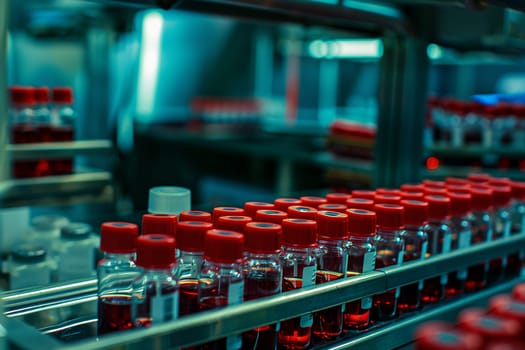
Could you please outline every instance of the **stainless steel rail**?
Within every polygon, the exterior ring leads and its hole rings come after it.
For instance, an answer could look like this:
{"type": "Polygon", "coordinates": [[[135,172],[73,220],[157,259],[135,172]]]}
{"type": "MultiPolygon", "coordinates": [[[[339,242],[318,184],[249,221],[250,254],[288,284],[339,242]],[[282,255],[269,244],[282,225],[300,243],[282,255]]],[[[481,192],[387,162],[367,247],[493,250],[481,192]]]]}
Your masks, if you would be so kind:
{"type": "Polygon", "coordinates": [[[11,159],[17,160],[22,159],[37,159],[41,157],[50,158],[72,157],[78,155],[104,155],[111,152],[113,148],[112,142],[108,140],[81,140],[83,141],[63,142],[55,142],[32,144],[10,144],[6,146],[6,150],[10,155],[11,159]]]}
{"type": "MultiPolygon", "coordinates": [[[[176,348],[214,339],[318,310],[381,292],[391,288],[470,266],[479,262],[489,260],[525,248],[525,233],[496,241],[479,244],[453,253],[430,258],[424,261],[407,263],[403,266],[387,268],[360,275],[353,278],[318,285],[308,289],[287,292],[278,296],[247,302],[238,306],[216,310],[190,316],[151,328],[110,335],[96,340],[86,340],[60,346],[61,349],[105,349],[123,345],[130,348],[162,344],[163,348],[176,348]]],[[[11,318],[28,314],[33,310],[42,310],[91,301],[96,297],[96,280],[88,280],[54,286],[38,290],[30,290],[1,294],[7,315],[11,318]]]]}

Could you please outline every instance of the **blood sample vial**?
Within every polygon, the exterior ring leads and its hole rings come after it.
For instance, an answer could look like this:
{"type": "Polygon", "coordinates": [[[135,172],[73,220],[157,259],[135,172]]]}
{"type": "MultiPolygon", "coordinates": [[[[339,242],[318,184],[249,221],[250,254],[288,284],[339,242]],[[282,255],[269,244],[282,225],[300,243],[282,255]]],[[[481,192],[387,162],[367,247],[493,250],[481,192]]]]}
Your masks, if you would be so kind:
{"type": "Polygon", "coordinates": [[[215,226],[217,222],[219,217],[224,216],[245,216],[245,212],[243,208],[233,207],[224,206],[222,207],[217,207],[213,208],[212,215],[212,219],[215,226]]]}
{"type": "MultiPolygon", "coordinates": [[[[317,263],[315,252],[317,247],[317,222],[313,220],[289,218],[282,221],[282,233],[283,231],[281,261],[283,273],[282,288],[282,292],[313,286],[315,282],[317,263]]],[[[311,342],[311,336],[313,321],[313,314],[307,314],[295,318],[282,321],[280,330],[278,335],[279,343],[279,347],[283,349],[304,349],[308,348],[311,342]]]]}
{"type": "Polygon", "coordinates": [[[288,214],[286,212],[278,210],[267,210],[261,209],[263,210],[258,210],[255,214],[255,220],[261,222],[268,222],[272,223],[281,224],[282,220],[288,218],[288,214]]]}
{"type": "Polygon", "coordinates": [[[374,200],[374,198],[376,194],[376,192],[372,190],[353,190],[351,193],[352,198],[360,198],[374,200]]]}
{"type": "Polygon", "coordinates": [[[133,281],[132,314],[132,319],[135,327],[140,328],[153,326],[174,320],[178,318],[179,294],[177,280],[173,273],[176,262],[174,253],[175,249],[175,239],[170,236],[162,234],[150,234],[137,237],[137,256],[136,265],[142,268],[141,275],[133,281]]]}
{"type": "MultiPolygon", "coordinates": [[[[348,233],[348,215],[343,213],[327,211],[319,211],[317,214],[318,232],[318,239],[319,247],[317,261],[316,284],[320,284],[344,278],[346,278],[348,263],[348,249],[347,245],[348,233]]],[[[344,305],[338,305],[314,313],[313,335],[320,339],[327,340],[335,338],[342,334],[344,305]]]]}
{"type": "Polygon", "coordinates": [[[300,199],[296,198],[278,198],[274,200],[274,207],[275,209],[287,212],[288,208],[291,206],[297,205],[301,205],[301,203],[300,199]]]}
{"type": "Polygon", "coordinates": [[[311,220],[316,220],[317,216],[317,210],[316,208],[300,205],[296,206],[290,206],[287,210],[287,211],[289,218],[299,218],[311,220]]]}
{"type": "MultiPolygon", "coordinates": [[[[74,140],[75,112],[73,105],[73,90],[69,87],[52,87],[53,119],[54,123],[51,132],[53,141],[58,142],[70,142],[74,140]]],[[[64,158],[62,159],[55,159],[50,161],[50,164],[53,174],[70,174],[73,170],[73,162],[72,158],[64,158]]]]}
{"type": "MultiPolygon", "coordinates": [[[[464,249],[470,246],[472,241],[471,208],[471,195],[467,193],[456,193],[452,192],[447,195],[450,201],[450,211],[451,215],[450,224],[452,235],[452,250],[459,250],[464,249]]],[[[466,290],[468,291],[467,285],[468,275],[468,269],[463,269],[449,273],[448,281],[446,291],[448,296],[453,296],[461,294],[466,290]]]]}
{"type": "Polygon", "coordinates": [[[255,213],[259,210],[270,210],[275,209],[275,205],[272,203],[262,202],[252,201],[250,202],[245,202],[244,205],[245,216],[249,216],[253,219],[255,219],[255,213]]]}
{"type": "MultiPolygon", "coordinates": [[[[369,272],[375,270],[376,250],[374,244],[376,233],[376,214],[371,211],[360,209],[347,209],[349,231],[348,248],[348,260],[347,277],[350,278],[359,274],[369,272]]],[[[372,296],[364,298],[346,303],[343,316],[345,330],[359,330],[366,329],[370,324],[370,311],[372,307],[372,296]]]]}
{"type": "Polygon", "coordinates": [[[375,197],[374,198],[374,203],[377,204],[392,204],[399,205],[401,201],[401,196],[390,194],[384,194],[376,193],[375,197]]]}
{"type": "MultiPolygon", "coordinates": [[[[489,185],[493,192],[493,240],[504,239],[510,236],[512,223],[510,210],[511,196],[511,187],[507,185],[489,185]]],[[[489,270],[487,280],[489,284],[500,282],[505,277],[504,274],[507,268],[508,256],[504,256],[491,260],[489,263],[489,270]]]]}
{"type": "MultiPolygon", "coordinates": [[[[492,205],[492,190],[480,188],[471,188],[470,190],[472,210],[472,214],[470,218],[472,230],[472,235],[471,244],[473,245],[485,242],[491,241],[493,236],[492,232],[493,228],[491,211],[492,205]]],[[[466,287],[468,291],[475,291],[483,288],[487,285],[488,262],[481,262],[468,268],[468,273],[466,287]]]]}
{"type": "Polygon", "coordinates": [[[321,204],[318,208],[318,210],[330,211],[334,211],[344,213],[346,213],[347,206],[345,204],[333,203],[327,203],[325,204],[321,204]]]}
{"type": "MultiPolygon", "coordinates": [[[[426,258],[428,245],[428,233],[430,229],[428,225],[428,208],[429,206],[427,202],[412,200],[402,200],[401,204],[405,209],[405,232],[403,238],[405,246],[404,263],[412,261],[422,260],[426,258]]],[[[423,280],[401,287],[398,303],[398,308],[399,314],[414,311],[420,308],[421,295],[423,288],[423,280]]]]}
{"type": "Polygon", "coordinates": [[[226,216],[222,216],[218,218],[214,226],[217,229],[234,231],[243,234],[245,231],[245,225],[253,220],[250,216],[240,215],[228,215],[226,216]]]}
{"type": "Polygon", "coordinates": [[[361,209],[366,210],[373,211],[374,201],[370,199],[358,198],[350,198],[346,201],[346,205],[348,209],[361,209]]]}
{"type": "Polygon", "coordinates": [[[195,313],[199,311],[198,292],[199,278],[204,259],[204,247],[206,232],[213,228],[212,222],[194,221],[184,221],[178,223],[176,234],[176,243],[180,252],[176,269],[175,274],[179,284],[179,316],[183,316],[195,313]]]}
{"type": "Polygon", "coordinates": [[[131,316],[132,285],[135,278],[140,274],[135,262],[136,252],[136,239],[138,235],[138,226],[132,223],[120,222],[106,222],[101,225],[100,234],[100,249],[105,256],[98,263],[97,269],[98,293],[98,336],[131,328],[133,324],[131,316]]]}
{"type": "Polygon", "coordinates": [[[333,192],[334,193],[329,193],[324,196],[329,204],[345,204],[347,199],[351,198],[351,196],[349,193],[333,192]]]}
{"type": "MultiPolygon", "coordinates": [[[[512,220],[511,231],[511,235],[522,234],[525,227],[525,182],[511,181],[512,194],[511,215],[512,220]]],[[[525,248],[523,248],[514,254],[510,255],[509,254],[506,274],[507,278],[513,278],[520,275],[525,261],[525,248]]]]}
{"type": "Polygon", "coordinates": [[[326,198],[317,196],[302,196],[301,198],[300,196],[301,203],[302,205],[311,207],[315,208],[319,208],[317,207],[322,204],[326,204],[328,202],[326,198]]]}
{"type": "MultiPolygon", "coordinates": [[[[282,272],[280,260],[280,256],[282,239],[282,230],[281,225],[275,223],[261,222],[251,222],[246,225],[245,232],[245,249],[247,256],[245,264],[243,268],[244,272],[245,285],[244,292],[244,301],[252,300],[281,293],[282,278],[282,272]]],[[[271,324],[262,326],[243,333],[243,349],[276,349],[278,342],[277,334],[278,330],[278,324],[271,324]]]]}
{"type": "MultiPolygon", "coordinates": [[[[450,225],[450,199],[446,197],[437,197],[431,196],[425,199],[429,206],[429,215],[428,248],[427,252],[430,256],[449,253],[451,249],[452,235],[450,225]]],[[[422,304],[426,305],[438,302],[445,298],[445,289],[448,282],[448,274],[445,273],[440,276],[430,278],[424,281],[421,297],[422,304]]]]}
{"type": "MultiPolygon", "coordinates": [[[[376,213],[377,224],[376,231],[376,270],[390,266],[399,265],[403,263],[405,248],[403,238],[405,228],[404,223],[405,210],[402,206],[393,204],[375,204],[374,209],[376,213]]],[[[400,291],[399,287],[374,296],[373,299],[372,320],[376,322],[394,318],[397,314],[397,304],[400,291]]]]}
{"type": "Polygon", "coordinates": [[[180,221],[193,221],[208,222],[212,222],[212,218],[211,213],[207,212],[208,211],[194,210],[185,210],[181,212],[180,211],[179,220],[180,221]]]}
{"type": "MultiPolygon", "coordinates": [[[[206,232],[205,243],[205,262],[201,271],[199,282],[199,310],[203,311],[230,306],[241,304],[243,300],[244,290],[244,281],[242,267],[244,244],[244,239],[243,235],[234,231],[213,229],[206,232]]],[[[240,349],[242,345],[242,334],[230,336],[212,341],[203,345],[204,349],[240,349]]]]}

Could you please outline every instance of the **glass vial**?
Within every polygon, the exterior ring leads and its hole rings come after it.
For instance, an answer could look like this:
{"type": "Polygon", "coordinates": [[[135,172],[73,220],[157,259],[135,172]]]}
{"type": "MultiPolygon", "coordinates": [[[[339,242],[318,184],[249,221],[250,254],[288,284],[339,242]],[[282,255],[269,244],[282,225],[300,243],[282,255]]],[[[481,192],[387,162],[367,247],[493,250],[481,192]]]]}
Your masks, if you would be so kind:
{"type": "MultiPolygon", "coordinates": [[[[389,204],[375,204],[374,209],[376,213],[377,224],[376,233],[376,269],[379,269],[395,265],[401,265],[403,262],[405,248],[403,238],[405,228],[404,223],[405,212],[403,207],[399,205],[389,204]]],[[[374,295],[373,302],[372,319],[377,322],[394,318],[397,314],[397,304],[400,291],[398,287],[377,295],[374,295]]]]}
{"type": "MultiPolygon", "coordinates": [[[[423,260],[427,257],[428,243],[428,234],[430,229],[428,225],[428,211],[429,206],[427,202],[412,200],[402,200],[401,204],[405,209],[405,232],[402,237],[404,241],[405,251],[403,262],[423,260]]],[[[423,280],[401,287],[398,303],[399,314],[415,311],[419,309],[421,305],[421,298],[423,287],[423,280]]]]}
{"type": "MultiPolygon", "coordinates": [[[[202,269],[199,281],[199,309],[202,311],[236,305],[242,303],[244,292],[244,280],[242,270],[242,265],[244,245],[244,239],[243,235],[237,232],[225,230],[213,229],[207,232],[205,239],[205,262],[202,269]]],[[[239,334],[230,336],[210,342],[203,346],[207,349],[225,349],[229,350],[240,349],[242,345],[242,336],[239,334]]]]}
{"type": "Polygon", "coordinates": [[[92,228],[89,224],[77,222],[79,223],[71,223],[61,229],[61,238],[59,243],[58,266],[58,281],[64,281],[89,277],[95,273],[95,250],[98,246],[98,240],[94,234],[92,228]]]}
{"type": "MultiPolygon", "coordinates": [[[[243,268],[245,284],[244,291],[244,301],[256,299],[281,293],[282,275],[282,270],[280,262],[280,257],[282,238],[282,230],[281,225],[273,223],[263,222],[249,222],[245,228],[245,250],[248,254],[243,268]]],[[[278,342],[277,336],[279,329],[279,323],[262,326],[243,333],[243,349],[276,349],[278,342]]]]}
{"type": "MultiPolygon", "coordinates": [[[[511,187],[507,185],[490,185],[493,195],[493,240],[503,239],[510,237],[512,221],[511,220],[510,206],[511,200],[511,187]]],[[[489,263],[489,270],[487,280],[489,284],[500,282],[505,277],[504,274],[507,268],[508,256],[504,256],[491,260],[489,263]]]]}
{"type": "Polygon", "coordinates": [[[134,224],[125,222],[106,222],[101,225],[100,234],[100,249],[105,256],[98,262],[97,270],[98,292],[98,335],[100,336],[105,334],[128,329],[133,327],[131,316],[132,285],[134,280],[138,275],[139,271],[135,264],[136,250],[136,239],[138,235],[138,226],[134,224]]]}
{"type": "MultiPolygon", "coordinates": [[[[317,213],[318,235],[318,242],[319,246],[317,260],[316,284],[320,284],[344,278],[346,278],[348,263],[348,251],[347,247],[348,233],[348,215],[342,213],[327,211],[320,211],[317,213]]],[[[314,313],[313,335],[318,338],[326,340],[333,339],[341,335],[343,326],[343,317],[344,305],[338,305],[314,313]]]]}
{"type": "MultiPolygon", "coordinates": [[[[450,199],[447,197],[437,196],[427,196],[424,200],[429,204],[429,214],[428,249],[430,256],[450,253],[452,244],[452,234],[450,226],[450,199]]],[[[438,276],[430,278],[424,281],[421,297],[422,304],[426,305],[438,302],[444,299],[446,294],[446,288],[448,281],[448,274],[446,273],[438,276]]]]}
{"type": "MultiPolygon", "coordinates": [[[[347,209],[349,233],[348,246],[348,260],[347,277],[350,278],[359,274],[369,272],[375,270],[376,250],[374,244],[376,233],[376,215],[374,212],[362,209],[347,209]]],[[[372,296],[346,303],[343,316],[344,326],[345,330],[359,330],[366,329],[370,324],[370,311],[372,307],[372,296]]]]}
{"type": "MultiPolygon", "coordinates": [[[[52,90],[52,101],[53,105],[52,118],[52,137],[55,142],[70,142],[74,140],[76,115],[73,106],[73,90],[69,87],[54,87],[52,90]]],[[[73,171],[73,158],[64,158],[62,159],[54,159],[50,161],[51,170],[53,174],[71,174],[73,171]]]]}
{"type": "MultiPolygon", "coordinates": [[[[313,286],[315,282],[317,263],[315,252],[317,247],[317,222],[313,220],[290,218],[282,220],[282,253],[281,257],[283,274],[282,287],[282,292],[313,286]]],[[[281,321],[281,328],[278,335],[279,343],[279,347],[283,349],[304,349],[308,348],[311,342],[311,334],[313,322],[313,314],[306,314],[299,317],[287,320],[281,321]]]]}
{"type": "MultiPolygon", "coordinates": [[[[35,127],[37,128],[38,138],[38,142],[53,142],[51,115],[49,107],[49,88],[45,87],[36,87],[34,90],[35,100],[34,115],[35,127]]],[[[52,171],[50,161],[47,159],[39,159],[36,165],[35,172],[35,176],[47,176],[52,175],[52,171]]]]}
{"type": "Polygon", "coordinates": [[[132,317],[133,323],[136,328],[148,327],[160,324],[174,320],[178,318],[178,309],[179,301],[178,286],[176,278],[173,273],[175,263],[176,263],[174,254],[175,248],[175,238],[162,234],[148,234],[137,237],[137,256],[136,263],[138,267],[142,268],[141,274],[133,281],[132,310],[132,317]]]}
{"type": "Polygon", "coordinates": [[[29,243],[21,243],[13,246],[10,255],[8,262],[9,284],[9,288],[12,290],[23,288],[48,285],[51,281],[51,270],[53,265],[47,258],[47,252],[42,246],[29,243]]]}
{"type": "Polygon", "coordinates": [[[199,311],[198,293],[199,278],[204,260],[204,247],[206,232],[214,227],[211,222],[193,221],[184,221],[178,223],[176,237],[176,243],[180,253],[175,273],[179,286],[179,316],[183,316],[195,313],[199,311]]]}

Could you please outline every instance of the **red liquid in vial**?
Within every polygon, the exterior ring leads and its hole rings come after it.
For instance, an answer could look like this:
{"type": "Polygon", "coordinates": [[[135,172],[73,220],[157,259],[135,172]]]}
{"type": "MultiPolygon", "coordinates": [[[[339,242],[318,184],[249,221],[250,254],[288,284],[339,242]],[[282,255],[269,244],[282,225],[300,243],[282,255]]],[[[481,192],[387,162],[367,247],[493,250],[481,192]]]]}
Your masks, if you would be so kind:
{"type": "Polygon", "coordinates": [[[480,263],[475,265],[468,268],[468,274],[467,279],[465,285],[465,291],[470,292],[478,291],[482,289],[486,286],[486,267],[485,263],[480,263]]]}
{"type": "Polygon", "coordinates": [[[457,272],[452,272],[448,274],[448,282],[445,289],[445,297],[448,298],[461,295],[465,290],[466,284],[466,280],[464,279],[458,279],[457,276],[457,272]]]}
{"type": "Polygon", "coordinates": [[[99,315],[98,324],[98,334],[101,335],[128,329],[133,328],[133,324],[131,318],[131,298],[126,296],[113,296],[109,297],[104,297],[99,299],[98,304],[99,315]]]}
{"type": "MultiPolygon", "coordinates": [[[[152,283],[147,285],[145,293],[146,299],[141,303],[137,304],[135,310],[137,315],[133,321],[136,328],[143,328],[150,327],[152,322],[151,313],[151,298],[158,294],[157,287],[158,287],[157,283],[152,283]]],[[[163,285],[161,288],[161,295],[165,295],[172,294],[176,292],[176,287],[163,285]]]]}
{"type": "Polygon", "coordinates": [[[191,314],[195,313],[199,311],[198,292],[198,280],[189,279],[185,280],[179,280],[179,315],[182,316],[191,314]]]}
{"type": "MultiPolygon", "coordinates": [[[[310,345],[311,339],[311,326],[305,327],[301,323],[301,317],[297,317],[289,320],[282,321],[280,330],[278,334],[279,343],[279,347],[283,349],[305,349],[310,345]]],[[[294,278],[284,277],[282,286],[283,292],[301,288],[302,286],[302,278],[294,278]]],[[[314,317],[311,315],[306,315],[302,317],[314,317]]]]}
{"type": "MultiPolygon", "coordinates": [[[[18,124],[13,126],[12,131],[12,143],[16,144],[35,143],[39,141],[38,133],[36,128],[30,124],[18,124]]],[[[13,168],[12,173],[14,178],[26,178],[35,176],[35,170],[38,162],[34,160],[17,160],[13,162],[13,168]]]]}
{"type": "MultiPolygon", "coordinates": [[[[401,287],[399,296],[398,301],[398,307],[399,313],[403,313],[413,311],[419,308],[421,296],[421,291],[419,288],[419,283],[413,283],[408,285],[401,287]]],[[[404,256],[404,262],[412,260],[420,259],[412,253],[414,248],[407,247],[404,256]]]]}
{"type": "Polygon", "coordinates": [[[490,260],[489,265],[489,270],[487,276],[487,283],[490,284],[496,283],[500,281],[503,277],[503,273],[502,258],[498,258],[490,260]]]}
{"type": "Polygon", "coordinates": [[[426,305],[438,302],[444,299],[445,295],[445,286],[441,282],[441,276],[437,276],[432,278],[425,280],[423,285],[423,289],[421,293],[421,302],[426,305]]]}
{"type": "MultiPolygon", "coordinates": [[[[244,297],[246,301],[263,297],[277,294],[280,290],[281,281],[279,272],[274,269],[262,269],[258,270],[252,270],[245,280],[244,293],[244,297]]],[[[276,348],[277,342],[276,324],[273,324],[260,327],[243,333],[243,349],[272,349],[276,348]]]]}
{"type": "MultiPolygon", "coordinates": [[[[206,297],[202,299],[199,304],[200,311],[212,310],[213,309],[225,307],[228,305],[228,301],[227,297],[221,296],[214,296],[212,297],[206,297]]],[[[227,349],[227,338],[221,338],[201,345],[200,348],[204,350],[222,350],[227,349]]]]}
{"type": "MultiPolygon", "coordinates": [[[[314,319],[313,334],[320,339],[332,339],[340,335],[342,331],[342,305],[332,307],[314,313],[314,319]]],[[[337,280],[343,278],[343,274],[341,273],[330,271],[316,271],[316,284],[320,284],[331,281],[337,280]]]]}
{"type": "MultiPolygon", "coordinates": [[[[395,316],[397,308],[397,289],[391,289],[384,293],[373,296],[373,301],[372,318],[376,321],[389,319],[395,316]]],[[[377,250],[376,261],[375,267],[378,269],[394,265],[397,263],[396,258],[391,250],[377,250]]]]}
{"type": "MultiPolygon", "coordinates": [[[[50,161],[51,171],[52,169],[53,174],[71,174],[73,170],[73,160],[70,158],[66,158],[62,159],[55,159],[50,161]]],[[[63,142],[72,141],[74,136],[72,127],[65,126],[63,127],[54,127],[51,131],[53,141],[59,142],[63,142]]]]}
{"type": "MultiPolygon", "coordinates": [[[[343,321],[345,329],[354,330],[361,330],[367,328],[370,324],[370,308],[366,309],[362,308],[362,300],[356,300],[345,304],[345,309],[343,315],[343,321]]],[[[362,271],[363,268],[362,259],[355,259],[360,262],[355,265],[351,266],[352,269],[362,271]]],[[[361,273],[353,272],[347,272],[347,279],[358,275],[361,273]]]]}
{"type": "Polygon", "coordinates": [[[505,269],[505,278],[510,279],[516,278],[517,277],[521,274],[522,264],[519,253],[512,253],[514,254],[510,254],[507,258],[507,265],[505,269]]]}

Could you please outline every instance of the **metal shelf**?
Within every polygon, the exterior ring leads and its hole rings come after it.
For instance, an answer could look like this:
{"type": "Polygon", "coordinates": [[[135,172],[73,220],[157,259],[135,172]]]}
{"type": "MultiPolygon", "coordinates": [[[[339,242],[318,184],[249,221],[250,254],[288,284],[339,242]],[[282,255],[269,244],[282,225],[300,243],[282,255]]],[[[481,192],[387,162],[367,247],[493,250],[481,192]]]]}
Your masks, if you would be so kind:
{"type": "Polygon", "coordinates": [[[81,140],[83,141],[63,142],[35,143],[36,144],[10,144],[6,145],[6,150],[12,159],[16,160],[25,159],[52,158],[72,157],[78,155],[105,155],[112,152],[113,148],[113,143],[108,140],[81,140]]]}
{"type": "MultiPolygon", "coordinates": [[[[344,280],[327,283],[304,289],[283,293],[277,296],[247,302],[238,306],[215,310],[182,318],[171,322],[147,329],[133,330],[118,334],[109,335],[98,340],[88,339],[72,343],[61,343],[33,328],[30,339],[37,342],[41,337],[42,344],[48,344],[57,349],[106,349],[118,346],[122,349],[151,348],[152,344],[161,344],[167,348],[186,346],[237,333],[260,326],[343,303],[419,280],[428,278],[486,261],[515,251],[525,246],[525,233],[502,240],[479,244],[462,250],[397,267],[385,268],[344,280]]],[[[20,322],[20,317],[36,312],[59,309],[93,301],[96,296],[96,280],[87,280],[72,284],[64,284],[38,290],[5,293],[1,296],[8,318],[6,326],[11,341],[14,336],[9,330],[20,322]]],[[[437,317],[444,317],[473,302],[486,300],[487,296],[509,288],[517,279],[439,306],[425,309],[421,312],[397,319],[392,323],[385,323],[352,339],[339,339],[336,343],[319,345],[318,348],[339,346],[343,348],[351,345],[382,344],[381,348],[391,348],[397,331],[401,326],[414,327],[417,323],[437,317]]],[[[405,328],[405,336],[396,341],[397,346],[411,339],[405,328]]],[[[24,339],[17,339],[17,345],[20,346],[24,339]]],[[[27,348],[31,345],[27,344],[21,348],[27,348]]]]}
{"type": "Polygon", "coordinates": [[[426,149],[426,152],[435,156],[443,156],[457,158],[471,157],[476,158],[489,155],[502,156],[516,158],[521,158],[525,156],[525,149],[511,146],[504,146],[496,148],[491,147],[491,148],[475,145],[469,145],[461,147],[456,147],[435,145],[426,149]]]}

